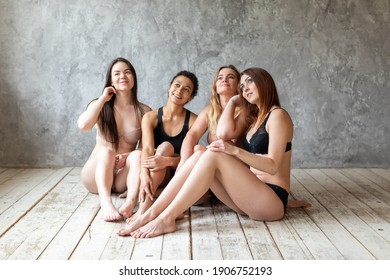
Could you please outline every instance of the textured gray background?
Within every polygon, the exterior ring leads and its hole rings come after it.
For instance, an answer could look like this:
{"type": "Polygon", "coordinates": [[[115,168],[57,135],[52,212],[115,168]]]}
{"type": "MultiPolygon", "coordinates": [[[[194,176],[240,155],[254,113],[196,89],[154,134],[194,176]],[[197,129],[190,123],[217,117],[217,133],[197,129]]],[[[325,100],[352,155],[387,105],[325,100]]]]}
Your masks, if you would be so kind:
{"type": "Polygon", "coordinates": [[[390,166],[390,97],[390,0],[301,0],[279,1],[255,0],[202,0],[143,1],[135,0],[110,1],[102,0],[85,1],[67,0],[0,0],[0,166],[82,166],[94,145],[94,132],[79,132],[75,121],[91,99],[100,95],[108,63],[117,56],[127,57],[134,64],[139,78],[139,98],[154,108],[164,104],[169,81],[176,72],[184,69],[196,72],[200,82],[200,94],[188,106],[197,113],[208,101],[213,76],[220,65],[234,64],[241,70],[251,66],[259,66],[268,70],[275,79],[283,106],[290,112],[295,124],[295,137],[293,143],[293,167],[313,167],[390,166]]]}

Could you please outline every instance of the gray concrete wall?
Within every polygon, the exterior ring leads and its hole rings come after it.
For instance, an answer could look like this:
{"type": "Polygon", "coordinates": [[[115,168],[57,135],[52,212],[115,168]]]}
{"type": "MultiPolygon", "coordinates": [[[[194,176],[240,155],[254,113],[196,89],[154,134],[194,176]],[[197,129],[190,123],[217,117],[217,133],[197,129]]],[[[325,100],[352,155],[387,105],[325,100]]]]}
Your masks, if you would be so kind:
{"type": "Polygon", "coordinates": [[[86,1],[66,0],[0,0],[0,166],[82,166],[94,145],[94,132],[80,132],[76,125],[76,120],[89,101],[101,93],[106,69],[109,62],[117,56],[127,57],[135,65],[139,79],[139,99],[153,107],[164,105],[169,81],[176,72],[185,69],[196,72],[200,81],[200,95],[188,105],[196,113],[208,102],[213,75],[221,65],[234,64],[241,70],[251,66],[259,66],[268,70],[275,79],[283,106],[290,112],[295,124],[295,137],[293,143],[293,167],[313,167],[390,166],[390,97],[390,2],[386,0],[292,0],[288,1],[252,0],[170,0],[151,1],[127,0],[117,1],[95,0],[86,1]]]}

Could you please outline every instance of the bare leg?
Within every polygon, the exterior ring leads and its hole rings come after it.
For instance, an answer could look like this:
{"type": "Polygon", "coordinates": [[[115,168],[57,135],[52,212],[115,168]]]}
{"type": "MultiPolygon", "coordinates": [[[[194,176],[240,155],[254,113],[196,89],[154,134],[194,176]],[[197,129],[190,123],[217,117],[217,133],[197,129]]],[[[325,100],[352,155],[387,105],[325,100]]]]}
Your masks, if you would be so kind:
{"type": "Polygon", "coordinates": [[[111,150],[107,149],[103,149],[98,151],[94,151],[94,155],[92,155],[85,165],[81,173],[81,178],[84,184],[89,191],[93,193],[98,193],[100,201],[102,216],[105,221],[113,221],[121,219],[121,216],[113,204],[111,198],[111,191],[113,184],[114,177],[115,153],[111,150]]]}
{"type": "Polygon", "coordinates": [[[141,151],[137,150],[131,152],[126,161],[126,166],[129,171],[127,175],[126,181],[127,189],[127,194],[125,203],[119,208],[119,213],[125,218],[129,218],[133,213],[134,208],[137,202],[137,198],[139,190],[140,178],[139,179],[140,167],[141,151]]]}
{"type": "MultiPolygon", "coordinates": [[[[275,193],[264,183],[259,180],[242,162],[231,156],[219,152],[206,151],[196,165],[181,189],[173,200],[157,218],[147,224],[132,232],[131,236],[138,238],[152,237],[171,232],[176,230],[175,220],[178,216],[195,202],[208,188],[212,183],[215,177],[222,183],[218,186],[213,187],[218,194],[218,188],[223,187],[228,195],[237,207],[253,219],[258,220],[274,220],[281,219],[284,214],[284,207],[282,203],[275,193]]],[[[228,201],[223,197],[219,199],[223,202],[228,201]]]]}
{"type": "MultiPolygon", "coordinates": [[[[166,168],[161,170],[155,171],[150,171],[150,177],[151,175],[153,189],[151,190],[154,194],[155,193],[157,189],[163,182],[167,175],[168,174],[169,176],[170,168],[166,168]]],[[[163,142],[158,146],[156,150],[155,155],[159,156],[163,156],[172,157],[174,154],[174,148],[172,144],[168,142],[163,142]]],[[[136,219],[139,216],[143,214],[146,210],[150,208],[152,204],[152,200],[147,196],[146,196],[144,201],[140,202],[139,204],[139,208],[136,214],[131,219],[127,220],[127,223],[129,223],[136,219]]]]}
{"type": "MultiPolygon", "coordinates": [[[[164,210],[173,200],[179,191],[190,174],[197,161],[198,161],[202,154],[202,152],[197,152],[192,155],[184,164],[171,180],[154,203],[146,212],[139,216],[130,224],[119,230],[118,233],[120,235],[130,235],[130,233],[152,220],[164,210]]],[[[181,212],[183,213],[186,209],[181,212]]]]}

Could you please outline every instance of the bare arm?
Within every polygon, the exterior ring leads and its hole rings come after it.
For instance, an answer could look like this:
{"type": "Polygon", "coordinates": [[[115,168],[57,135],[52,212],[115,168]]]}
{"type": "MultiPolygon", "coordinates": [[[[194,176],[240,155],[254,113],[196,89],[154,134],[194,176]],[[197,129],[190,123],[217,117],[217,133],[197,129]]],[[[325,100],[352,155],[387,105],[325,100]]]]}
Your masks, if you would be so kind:
{"type": "Polygon", "coordinates": [[[282,162],[286,147],[286,143],[292,140],[292,123],[288,114],[283,110],[276,110],[270,117],[267,124],[270,138],[268,150],[268,155],[254,154],[232,145],[229,143],[222,140],[218,140],[209,145],[208,148],[214,151],[221,151],[227,153],[236,157],[246,164],[253,168],[267,173],[272,175],[276,174],[282,162]]]}
{"type": "Polygon", "coordinates": [[[115,89],[112,87],[106,87],[104,90],[102,95],[97,99],[91,102],[87,108],[80,116],[77,121],[79,129],[83,131],[88,131],[92,129],[96,123],[98,119],[100,112],[102,109],[105,103],[110,100],[115,93],[115,89]]]}
{"type": "Polygon", "coordinates": [[[189,157],[193,154],[195,146],[199,141],[208,128],[208,117],[207,115],[209,110],[209,106],[206,106],[201,112],[193,123],[190,129],[187,133],[183,141],[182,146],[180,153],[180,161],[178,165],[177,169],[179,169],[189,157]]]}
{"type": "Polygon", "coordinates": [[[226,141],[229,140],[236,139],[242,135],[246,129],[245,116],[246,113],[241,105],[242,101],[239,95],[236,95],[229,100],[218,122],[216,133],[218,138],[226,141]],[[236,111],[237,108],[240,108],[240,112],[237,116],[236,111]]]}
{"type": "Polygon", "coordinates": [[[154,155],[154,129],[157,119],[157,113],[155,110],[147,113],[143,116],[142,121],[142,141],[141,164],[141,169],[140,176],[141,182],[140,191],[141,197],[140,199],[142,202],[143,198],[144,192],[148,195],[153,199],[153,194],[151,193],[152,185],[151,187],[152,182],[149,169],[143,166],[143,164],[148,157],[154,155]]]}

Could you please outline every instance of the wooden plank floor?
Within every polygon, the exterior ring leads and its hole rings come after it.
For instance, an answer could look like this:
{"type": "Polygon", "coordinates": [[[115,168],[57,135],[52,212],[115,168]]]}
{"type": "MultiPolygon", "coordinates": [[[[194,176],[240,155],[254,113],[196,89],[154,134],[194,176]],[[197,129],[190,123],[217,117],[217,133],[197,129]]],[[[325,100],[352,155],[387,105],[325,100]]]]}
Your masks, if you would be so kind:
{"type": "MultiPolygon", "coordinates": [[[[326,260],[368,260],[375,259],[390,260],[390,169],[371,168],[361,169],[295,169],[292,173],[292,188],[291,197],[308,200],[313,206],[307,209],[288,209],[284,219],[276,222],[258,222],[236,214],[220,204],[192,207],[178,223],[179,230],[174,233],[150,239],[135,239],[131,237],[120,237],[115,233],[125,222],[109,223],[102,220],[97,196],[87,192],[79,180],[80,167],[55,169],[26,169],[0,168],[0,260],[13,259],[31,260],[40,259],[133,260],[158,259],[199,260],[258,260],[305,259],[326,260]]],[[[124,200],[114,197],[115,204],[121,205],[124,200]]]]}

